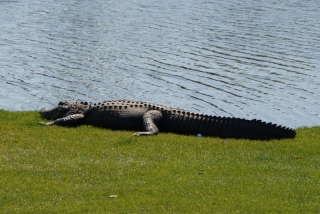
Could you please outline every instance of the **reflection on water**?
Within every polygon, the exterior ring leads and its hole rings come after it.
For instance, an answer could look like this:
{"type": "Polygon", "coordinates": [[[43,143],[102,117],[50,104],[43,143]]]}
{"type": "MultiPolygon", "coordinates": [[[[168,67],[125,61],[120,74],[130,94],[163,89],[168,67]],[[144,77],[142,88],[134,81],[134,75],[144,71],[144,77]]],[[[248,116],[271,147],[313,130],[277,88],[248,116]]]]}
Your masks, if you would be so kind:
{"type": "Polygon", "coordinates": [[[0,17],[1,30],[0,39],[0,108],[11,110],[35,110],[41,107],[54,105],[61,100],[84,100],[94,102],[113,99],[132,99],[152,102],[220,116],[232,116],[251,119],[256,118],[285,125],[290,127],[320,125],[319,91],[320,79],[320,2],[316,0],[299,1],[295,0],[273,1],[229,0],[220,2],[200,1],[129,1],[43,1],[22,1],[0,1],[1,12],[0,17]]]}

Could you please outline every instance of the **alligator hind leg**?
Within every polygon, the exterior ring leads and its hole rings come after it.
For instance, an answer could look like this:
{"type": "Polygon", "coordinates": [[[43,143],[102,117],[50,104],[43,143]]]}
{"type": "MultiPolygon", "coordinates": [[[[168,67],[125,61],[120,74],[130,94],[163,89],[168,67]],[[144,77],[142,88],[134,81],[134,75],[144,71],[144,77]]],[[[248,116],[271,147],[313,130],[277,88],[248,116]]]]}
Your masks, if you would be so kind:
{"type": "Polygon", "coordinates": [[[46,126],[59,125],[73,126],[71,125],[74,125],[81,124],[81,120],[85,117],[84,116],[83,114],[73,114],[75,115],[71,115],[61,118],[60,118],[54,121],[46,123],[47,122],[40,122],[38,123],[46,126]]]}
{"type": "Polygon", "coordinates": [[[155,110],[151,110],[147,112],[146,112],[143,117],[144,132],[138,132],[133,134],[133,136],[148,135],[154,135],[158,134],[159,130],[157,126],[158,125],[160,124],[162,117],[162,113],[159,111],[155,110]]]}

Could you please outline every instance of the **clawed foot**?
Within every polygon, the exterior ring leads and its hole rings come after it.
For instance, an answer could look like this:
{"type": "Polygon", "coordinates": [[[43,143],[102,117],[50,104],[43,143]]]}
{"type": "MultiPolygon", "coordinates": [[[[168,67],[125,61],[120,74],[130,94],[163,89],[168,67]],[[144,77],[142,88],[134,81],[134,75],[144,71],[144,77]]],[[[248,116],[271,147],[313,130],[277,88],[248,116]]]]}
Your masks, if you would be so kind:
{"type": "Polygon", "coordinates": [[[51,122],[37,122],[40,124],[46,126],[52,126],[54,124],[51,122]]]}
{"type": "Polygon", "coordinates": [[[131,135],[134,136],[144,136],[155,135],[158,133],[148,132],[137,132],[131,135]]]}

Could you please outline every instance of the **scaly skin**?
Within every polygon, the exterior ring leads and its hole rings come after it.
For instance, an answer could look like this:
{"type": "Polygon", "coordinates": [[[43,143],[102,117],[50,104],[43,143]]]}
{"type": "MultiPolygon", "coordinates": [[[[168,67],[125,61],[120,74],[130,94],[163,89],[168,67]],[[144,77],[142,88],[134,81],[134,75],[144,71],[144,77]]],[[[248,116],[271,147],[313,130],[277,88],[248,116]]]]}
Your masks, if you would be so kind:
{"type": "Polygon", "coordinates": [[[145,102],[118,100],[113,101],[107,101],[96,104],[84,102],[67,102],[69,101],[60,102],[58,106],[52,109],[41,109],[40,113],[43,118],[53,120],[52,122],[40,124],[47,125],[79,125],[84,124],[106,128],[114,129],[135,130],[141,131],[132,134],[136,136],[143,135],[154,135],[161,131],[192,135],[202,134],[204,136],[213,136],[225,138],[240,138],[264,140],[287,138],[294,138],[296,134],[294,130],[285,127],[279,126],[269,123],[268,124],[259,120],[248,120],[244,119],[219,117],[195,113],[188,111],[145,102]]]}

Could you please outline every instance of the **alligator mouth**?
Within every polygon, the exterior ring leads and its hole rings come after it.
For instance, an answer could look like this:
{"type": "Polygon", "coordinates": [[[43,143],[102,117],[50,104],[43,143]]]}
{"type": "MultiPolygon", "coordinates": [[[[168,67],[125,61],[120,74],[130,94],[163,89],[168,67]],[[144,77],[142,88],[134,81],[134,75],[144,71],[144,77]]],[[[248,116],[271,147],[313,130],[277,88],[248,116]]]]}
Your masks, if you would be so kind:
{"type": "Polygon", "coordinates": [[[59,107],[56,107],[52,109],[42,108],[39,112],[42,118],[49,119],[54,119],[58,116],[55,115],[58,113],[59,107]]]}

